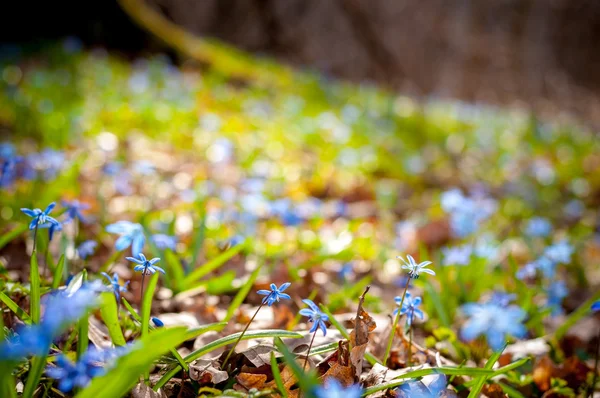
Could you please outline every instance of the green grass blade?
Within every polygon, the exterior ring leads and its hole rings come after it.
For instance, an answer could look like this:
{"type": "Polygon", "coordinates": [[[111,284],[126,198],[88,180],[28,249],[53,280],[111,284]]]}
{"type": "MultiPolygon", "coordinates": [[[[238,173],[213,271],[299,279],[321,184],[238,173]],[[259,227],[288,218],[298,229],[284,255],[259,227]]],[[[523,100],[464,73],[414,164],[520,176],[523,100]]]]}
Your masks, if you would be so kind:
{"type": "Polygon", "coordinates": [[[28,224],[23,224],[14,228],[1,236],[0,237],[0,249],[1,249],[14,239],[28,230],[28,224]]]}
{"type": "Polygon", "coordinates": [[[523,394],[514,388],[504,383],[500,382],[496,382],[509,397],[510,398],[526,398],[523,394]]]}
{"type": "MultiPolygon", "coordinates": [[[[488,376],[488,379],[504,374],[521,366],[528,362],[531,359],[527,358],[523,358],[510,364],[500,368],[494,371],[492,374],[488,376]]],[[[468,387],[470,387],[476,384],[477,380],[472,380],[463,384],[463,386],[468,387]]]]}
{"type": "Polygon", "coordinates": [[[366,396],[377,392],[397,387],[405,383],[407,379],[411,379],[425,376],[433,374],[440,374],[460,376],[488,376],[494,373],[492,370],[478,368],[456,367],[440,367],[438,368],[429,368],[421,369],[409,372],[397,377],[392,381],[365,389],[362,396],[366,396]]]}
{"type": "Polygon", "coordinates": [[[41,284],[38,264],[36,252],[34,251],[31,256],[30,267],[30,315],[33,323],[40,323],[41,311],[40,297],[41,295],[41,284]]]}
{"type": "Polygon", "coordinates": [[[239,309],[240,305],[244,302],[252,287],[259,274],[262,264],[260,264],[252,273],[248,279],[240,289],[232,301],[228,309],[225,317],[222,321],[229,322],[235,313],[235,311],[239,309]]]}
{"type": "Polygon", "coordinates": [[[117,303],[114,293],[110,292],[106,292],[101,294],[102,301],[102,305],[100,308],[101,316],[108,329],[108,331],[113,343],[117,346],[122,346],[126,345],[126,341],[123,335],[119,319],[117,303]]]}
{"type": "MultiPolygon", "coordinates": [[[[191,353],[184,358],[187,364],[214,350],[227,345],[233,343],[237,340],[241,333],[240,332],[218,339],[191,353]]],[[[241,340],[248,340],[258,338],[270,338],[274,337],[287,338],[302,338],[301,334],[294,332],[282,330],[258,330],[256,331],[247,331],[243,336],[241,340]]],[[[154,388],[156,390],[164,385],[181,370],[181,366],[177,365],[165,373],[157,383],[154,388]]]]}
{"type": "Polygon", "coordinates": [[[180,260],[178,256],[174,252],[167,248],[164,252],[165,260],[168,266],[169,274],[172,279],[172,289],[175,294],[179,292],[183,289],[184,282],[184,270],[180,260]]]}
{"type": "Polygon", "coordinates": [[[25,398],[32,398],[34,395],[36,389],[39,385],[40,380],[43,372],[46,365],[46,358],[45,354],[44,356],[37,356],[32,358],[30,370],[27,379],[22,397],[25,398]]]}
{"type": "Polygon", "coordinates": [[[155,290],[157,285],[158,279],[160,274],[158,273],[153,274],[149,282],[143,298],[142,308],[141,323],[142,324],[141,333],[142,338],[148,335],[152,303],[153,298],[155,290]]]}
{"type": "Polygon", "coordinates": [[[554,334],[554,338],[557,340],[561,340],[566,334],[570,328],[574,325],[580,320],[589,314],[591,306],[595,301],[600,300],[600,291],[597,291],[591,298],[586,301],[568,316],[564,323],[561,324],[557,329],[554,334]]]}
{"type": "MultiPolygon", "coordinates": [[[[474,386],[469,393],[468,398],[475,398],[479,397],[482,389],[488,379],[489,375],[485,375],[478,378],[475,382],[474,386]]],[[[502,350],[496,351],[494,352],[485,364],[484,369],[491,370],[493,366],[499,359],[506,346],[506,344],[502,350]]]]}
{"type": "Polygon", "coordinates": [[[120,397],[125,396],[139,380],[139,376],[148,370],[155,361],[170,350],[180,345],[186,338],[186,329],[182,327],[170,328],[158,329],[142,339],[137,343],[137,349],[135,348],[128,354],[120,358],[115,366],[104,375],[93,379],[89,386],[76,395],[77,398],[120,397]]]}
{"type": "Polygon", "coordinates": [[[121,299],[124,305],[133,318],[135,320],[141,324],[142,322],[141,318],[137,312],[125,298],[121,297],[121,299]]]}
{"type": "Polygon", "coordinates": [[[205,235],[205,231],[206,211],[203,209],[201,213],[200,224],[197,229],[192,246],[193,250],[192,257],[192,266],[195,266],[197,262],[199,256],[204,242],[205,235]]]}
{"type": "Polygon", "coordinates": [[[280,338],[275,338],[275,345],[280,353],[282,353],[285,361],[298,381],[301,390],[307,394],[311,391],[313,386],[319,383],[318,382],[315,376],[315,373],[310,371],[309,372],[305,372],[297,361],[296,356],[290,352],[288,348],[285,344],[280,338]]]}
{"type": "MultiPolygon", "coordinates": [[[[89,330],[89,315],[86,311],[86,313],[80,320],[79,318],[77,329],[78,327],[77,352],[77,359],[80,359],[84,355],[87,350],[89,342],[89,336],[88,338],[89,330]]],[[[82,274],[82,283],[85,283],[87,280],[87,271],[84,269],[81,274],[82,274]]]]}
{"type": "Polygon", "coordinates": [[[12,369],[10,365],[6,363],[2,363],[4,364],[0,364],[0,396],[8,398],[17,398],[16,391],[15,385],[16,386],[14,378],[12,374],[12,369]]]}
{"type": "Polygon", "coordinates": [[[209,261],[193,271],[184,279],[184,290],[186,290],[203,277],[207,275],[217,269],[240,252],[247,247],[248,240],[245,242],[237,245],[230,248],[215,258],[209,261]]]}
{"type": "Polygon", "coordinates": [[[271,352],[270,361],[273,377],[277,386],[279,392],[282,397],[283,398],[287,398],[288,395],[286,390],[280,373],[279,368],[274,352],[271,352]]]}
{"type": "Polygon", "coordinates": [[[60,258],[58,263],[54,270],[53,277],[52,285],[52,289],[56,289],[61,285],[63,273],[64,273],[65,259],[65,255],[63,254],[60,258]]]}
{"type": "Polygon", "coordinates": [[[4,292],[0,292],[0,300],[14,313],[15,313],[20,320],[29,325],[32,321],[31,317],[11,299],[4,292]]]}
{"type": "Polygon", "coordinates": [[[201,326],[197,328],[191,329],[188,330],[188,340],[190,340],[199,336],[209,331],[220,331],[229,323],[225,322],[215,322],[217,323],[213,323],[201,326]]]}

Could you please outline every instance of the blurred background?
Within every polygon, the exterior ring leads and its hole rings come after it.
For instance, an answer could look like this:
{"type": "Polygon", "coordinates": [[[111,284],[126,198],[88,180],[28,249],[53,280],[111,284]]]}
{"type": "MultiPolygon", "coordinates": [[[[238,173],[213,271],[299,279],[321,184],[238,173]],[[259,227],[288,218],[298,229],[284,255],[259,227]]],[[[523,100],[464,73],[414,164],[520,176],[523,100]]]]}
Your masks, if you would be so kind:
{"type": "MultiPolygon", "coordinates": [[[[542,116],[570,115],[592,126],[600,125],[600,50],[600,2],[591,0],[479,0],[331,0],[146,0],[145,4],[157,11],[166,19],[197,35],[221,39],[241,49],[257,54],[264,54],[293,65],[317,70],[331,77],[363,82],[374,82],[417,98],[431,96],[530,109],[542,116]]],[[[116,1],[95,0],[84,2],[75,1],[49,2],[6,2],[3,6],[0,40],[6,53],[16,43],[22,51],[32,50],[46,42],[71,35],[80,38],[85,46],[102,46],[131,57],[164,51],[178,61],[177,55],[167,46],[133,22],[116,1]]]]}

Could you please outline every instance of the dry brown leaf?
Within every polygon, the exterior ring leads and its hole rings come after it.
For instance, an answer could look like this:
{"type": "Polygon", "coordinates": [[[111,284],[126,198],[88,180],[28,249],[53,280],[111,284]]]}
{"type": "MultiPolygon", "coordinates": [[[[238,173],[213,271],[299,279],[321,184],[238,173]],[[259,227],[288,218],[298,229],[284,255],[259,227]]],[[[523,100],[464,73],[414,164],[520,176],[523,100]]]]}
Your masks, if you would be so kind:
{"type": "MultiPolygon", "coordinates": [[[[280,372],[281,378],[284,386],[288,392],[290,388],[295,385],[297,381],[295,377],[293,372],[290,367],[286,365],[280,372]]],[[[266,384],[265,387],[275,389],[277,386],[275,380],[273,380],[266,384]]]]}
{"type": "Polygon", "coordinates": [[[241,373],[236,377],[237,383],[241,386],[246,390],[249,390],[253,388],[260,389],[258,390],[264,389],[267,380],[267,376],[263,374],[245,373],[241,373]]]}
{"type": "Polygon", "coordinates": [[[371,286],[367,286],[360,298],[357,310],[357,315],[354,321],[354,329],[350,336],[350,341],[352,348],[350,352],[350,360],[355,371],[355,378],[358,379],[362,373],[364,357],[369,339],[369,334],[376,328],[376,324],[368,313],[363,309],[363,305],[365,297],[371,286]]]}
{"type": "Polygon", "coordinates": [[[538,361],[535,366],[532,376],[535,383],[541,391],[546,391],[550,389],[551,385],[551,378],[556,377],[557,375],[557,370],[553,362],[549,357],[545,356],[538,361]]]}
{"type": "Polygon", "coordinates": [[[258,368],[266,365],[270,365],[270,360],[271,352],[275,352],[276,356],[281,356],[275,349],[274,347],[269,345],[264,344],[260,344],[251,347],[241,353],[243,355],[256,367],[258,368]]]}
{"type": "Polygon", "coordinates": [[[217,384],[227,380],[229,377],[227,372],[220,370],[215,366],[213,361],[208,359],[199,359],[189,364],[189,375],[191,379],[203,384],[204,383],[210,383],[217,384]]]}
{"type": "Polygon", "coordinates": [[[338,380],[342,385],[347,386],[354,384],[355,373],[352,366],[343,366],[338,363],[334,363],[331,367],[322,377],[323,380],[327,380],[327,379],[332,377],[338,380]]]}
{"type": "Polygon", "coordinates": [[[167,396],[160,388],[158,391],[154,391],[154,390],[144,383],[138,383],[135,387],[131,392],[132,398],[166,398],[167,396]]]}
{"type": "Polygon", "coordinates": [[[485,384],[483,388],[483,393],[486,397],[491,398],[505,398],[506,396],[500,385],[496,384],[485,384]]]}

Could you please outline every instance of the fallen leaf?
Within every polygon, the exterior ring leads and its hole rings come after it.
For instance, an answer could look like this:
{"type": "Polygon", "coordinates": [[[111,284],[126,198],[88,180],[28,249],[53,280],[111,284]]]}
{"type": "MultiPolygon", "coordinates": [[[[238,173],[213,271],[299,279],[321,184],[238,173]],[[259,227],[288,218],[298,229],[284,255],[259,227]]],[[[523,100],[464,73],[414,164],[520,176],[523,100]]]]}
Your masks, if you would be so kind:
{"type": "Polygon", "coordinates": [[[535,383],[541,391],[546,391],[550,389],[551,385],[551,379],[557,375],[556,367],[550,358],[545,356],[536,363],[533,371],[532,376],[535,383]]]}
{"type": "Polygon", "coordinates": [[[276,358],[282,355],[274,349],[276,348],[272,346],[264,344],[260,344],[250,347],[240,354],[244,355],[256,368],[267,365],[270,365],[270,358],[271,352],[275,352],[276,358]]]}
{"type": "Polygon", "coordinates": [[[154,391],[154,390],[144,383],[138,383],[132,391],[132,398],[166,398],[167,396],[160,388],[158,391],[154,391]]]}
{"type": "Polygon", "coordinates": [[[189,364],[189,375],[191,379],[197,381],[202,384],[210,383],[217,384],[227,380],[229,377],[227,372],[218,369],[213,360],[207,359],[199,359],[189,364]]]}
{"type": "Polygon", "coordinates": [[[241,373],[236,377],[237,383],[241,386],[246,390],[251,390],[249,389],[255,388],[259,390],[264,388],[267,380],[267,376],[263,374],[245,373],[241,373]]]}
{"type": "Polygon", "coordinates": [[[336,378],[339,382],[345,386],[349,386],[354,384],[355,372],[352,366],[343,366],[338,363],[334,363],[330,368],[322,377],[323,380],[326,380],[330,378],[336,378]]]}
{"type": "Polygon", "coordinates": [[[357,310],[357,315],[354,321],[354,329],[350,336],[350,343],[352,347],[350,353],[350,360],[354,369],[355,378],[358,379],[362,373],[364,357],[369,339],[369,334],[376,328],[376,324],[368,313],[363,309],[363,305],[365,297],[371,286],[367,286],[360,298],[357,310]]]}

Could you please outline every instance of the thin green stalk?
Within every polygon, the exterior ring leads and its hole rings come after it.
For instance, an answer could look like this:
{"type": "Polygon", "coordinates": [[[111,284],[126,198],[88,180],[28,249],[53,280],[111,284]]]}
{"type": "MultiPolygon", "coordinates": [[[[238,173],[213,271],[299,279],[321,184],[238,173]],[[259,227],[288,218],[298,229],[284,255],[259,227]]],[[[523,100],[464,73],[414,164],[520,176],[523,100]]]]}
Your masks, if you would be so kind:
{"type": "Polygon", "coordinates": [[[263,301],[257,309],[256,311],[245,327],[236,341],[228,353],[221,367],[223,369],[225,369],[225,366],[233,353],[236,347],[241,340],[248,329],[250,325],[257,315],[258,313],[265,303],[265,301],[263,301]]]}
{"type": "Polygon", "coordinates": [[[394,319],[388,342],[383,360],[383,364],[386,365],[388,360],[396,330],[401,314],[401,309],[411,280],[410,276],[407,280],[406,284],[397,313],[394,319]]]}
{"type": "Polygon", "coordinates": [[[310,342],[305,360],[303,367],[303,372],[304,370],[305,372],[308,361],[309,355],[313,345],[318,329],[319,328],[315,328],[315,330],[313,334],[313,336],[310,342]]]}
{"type": "MultiPolygon", "coordinates": [[[[78,321],[78,329],[77,352],[77,358],[78,360],[84,355],[88,348],[89,340],[88,333],[89,335],[89,314],[87,311],[84,316],[78,321]]],[[[83,273],[83,283],[87,282],[87,272],[84,268],[83,273]]]]}
{"type": "Polygon", "coordinates": [[[407,366],[410,367],[411,367],[412,355],[412,343],[413,339],[412,326],[412,322],[411,325],[409,327],[409,346],[408,353],[407,366]]]}

